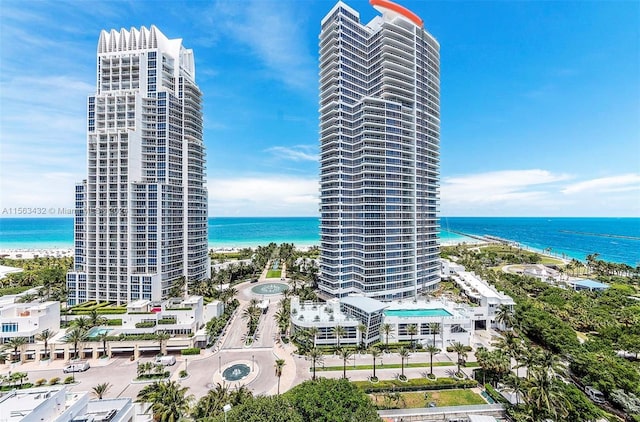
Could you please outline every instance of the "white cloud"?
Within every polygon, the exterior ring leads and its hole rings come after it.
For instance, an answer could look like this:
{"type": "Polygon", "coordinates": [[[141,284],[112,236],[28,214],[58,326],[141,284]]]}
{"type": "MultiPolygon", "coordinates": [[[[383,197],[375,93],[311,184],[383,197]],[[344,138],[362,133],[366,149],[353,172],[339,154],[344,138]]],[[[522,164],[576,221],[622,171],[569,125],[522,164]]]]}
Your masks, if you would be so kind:
{"type": "Polygon", "coordinates": [[[273,154],[277,158],[285,159],[295,161],[312,161],[317,162],[319,158],[317,154],[317,148],[313,146],[307,145],[298,145],[290,147],[277,146],[269,148],[265,151],[273,154]]]}
{"type": "Polygon", "coordinates": [[[627,174],[598,178],[579,182],[566,186],[562,191],[562,193],[571,195],[586,192],[596,193],[611,192],[623,192],[635,190],[640,190],[640,174],[635,174],[631,173],[627,174]]]}
{"type": "Polygon", "coordinates": [[[528,170],[511,170],[490,172],[445,178],[442,184],[442,201],[451,204],[478,204],[501,203],[511,201],[538,201],[544,198],[548,192],[540,186],[547,185],[568,179],[568,175],[554,174],[546,170],[536,169],[528,170]]]}
{"type": "Polygon", "coordinates": [[[316,62],[314,57],[305,45],[304,23],[300,16],[301,11],[293,11],[293,4],[255,0],[247,2],[239,2],[235,1],[218,1],[214,7],[215,13],[220,17],[215,23],[224,35],[230,35],[235,39],[249,48],[250,52],[256,56],[265,66],[269,70],[270,77],[278,80],[295,89],[316,89],[316,62]]]}
{"type": "Polygon", "coordinates": [[[318,207],[319,185],[317,179],[272,175],[245,177],[222,179],[209,179],[208,183],[209,197],[209,214],[216,216],[304,216],[317,215],[318,207]]]}

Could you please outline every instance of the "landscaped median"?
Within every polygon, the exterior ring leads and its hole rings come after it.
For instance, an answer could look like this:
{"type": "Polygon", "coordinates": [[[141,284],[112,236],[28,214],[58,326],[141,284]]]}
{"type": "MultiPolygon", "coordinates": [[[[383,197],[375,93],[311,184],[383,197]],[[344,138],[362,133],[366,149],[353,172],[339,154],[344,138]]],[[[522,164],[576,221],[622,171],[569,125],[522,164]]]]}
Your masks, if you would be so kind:
{"type": "Polygon", "coordinates": [[[434,380],[426,378],[416,378],[405,381],[395,380],[381,380],[375,383],[368,381],[353,381],[351,382],[366,393],[370,393],[386,391],[394,391],[398,392],[407,391],[420,391],[429,390],[452,389],[462,389],[476,387],[478,382],[471,380],[458,380],[450,378],[438,378],[434,380]]]}
{"type": "MultiPolygon", "coordinates": [[[[420,362],[418,363],[405,363],[403,368],[430,368],[430,362],[420,362]]],[[[316,371],[343,371],[343,365],[339,365],[335,366],[316,367],[316,371]]],[[[346,365],[346,371],[355,370],[372,370],[374,365],[362,365],[352,366],[346,365]]],[[[403,366],[399,363],[395,364],[386,364],[376,365],[376,370],[383,369],[399,369],[403,366]]],[[[457,364],[453,362],[434,362],[432,367],[437,367],[456,366],[457,364]]],[[[462,366],[468,368],[479,367],[478,362],[468,362],[462,366]]]]}

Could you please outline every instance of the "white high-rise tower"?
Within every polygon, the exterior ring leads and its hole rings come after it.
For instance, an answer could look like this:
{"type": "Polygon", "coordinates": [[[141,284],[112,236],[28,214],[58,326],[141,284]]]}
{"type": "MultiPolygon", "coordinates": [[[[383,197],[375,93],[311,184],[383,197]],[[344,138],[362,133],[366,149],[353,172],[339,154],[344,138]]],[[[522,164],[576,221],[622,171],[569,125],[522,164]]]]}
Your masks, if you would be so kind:
{"type": "Polygon", "coordinates": [[[354,292],[384,300],[416,296],[420,291],[432,289],[439,281],[439,223],[438,219],[439,179],[440,105],[439,43],[424,29],[422,20],[409,10],[387,0],[369,0],[382,15],[363,25],[357,12],[340,1],[323,20],[320,36],[320,75],[321,230],[320,289],[328,296],[341,297],[354,292]]]}
{"type": "Polygon", "coordinates": [[[203,141],[201,93],[195,82],[195,68],[193,50],[183,48],[181,39],[169,39],[155,27],[146,28],[101,32],[97,52],[97,78],[96,93],[88,98],[87,140],[88,144],[87,179],[76,186],[75,247],[74,269],[67,274],[68,304],[72,305],[91,300],[122,303],[140,299],[159,300],[167,296],[171,288],[183,278],[189,284],[209,277],[207,198],[205,183],[205,150],[203,141]]]}

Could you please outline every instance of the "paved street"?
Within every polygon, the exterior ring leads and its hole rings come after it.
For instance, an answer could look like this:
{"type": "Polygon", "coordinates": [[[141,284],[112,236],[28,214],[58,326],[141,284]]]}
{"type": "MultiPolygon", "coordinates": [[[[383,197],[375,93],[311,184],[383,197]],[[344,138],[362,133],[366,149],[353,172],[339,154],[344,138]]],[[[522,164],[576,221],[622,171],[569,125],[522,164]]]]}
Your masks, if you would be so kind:
{"type": "MultiPolygon", "coordinates": [[[[199,356],[176,356],[176,365],[167,368],[171,371],[171,380],[178,380],[197,398],[204,396],[217,383],[223,383],[222,374],[226,368],[236,363],[248,365],[251,370],[248,376],[237,383],[245,385],[255,394],[275,394],[277,387],[274,365],[277,357],[285,360],[279,391],[285,391],[302,382],[311,378],[311,363],[303,356],[294,355],[295,347],[290,344],[283,344],[278,341],[278,328],[274,318],[281,295],[256,295],[250,290],[254,287],[273,282],[284,283],[278,279],[265,279],[266,270],[257,283],[243,283],[233,287],[238,290],[239,305],[220,341],[221,349],[204,349],[199,356]],[[257,331],[257,339],[251,347],[244,347],[244,341],[247,331],[247,323],[241,316],[252,298],[260,300],[269,299],[270,305],[266,313],[261,316],[257,331]],[[189,376],[184,379],[179,379],[179,371],[187,368],[189,376]]],[[[90,359],[91,370],[76,374],[76,383],[69,386],[72,391],[90,391],[95,385],[108,381],[112,386],[105,397],[135,397],[147,383],[134,382],[138,362],[132,362],[126,358],[114,358],[109,360],[90,359]]],[[[28,372],[30,383],[41,378],[49,380],[54,377],[66,378],[67,374],[63,374],[62,369],[67,363],[59,359],[46,365],[30,361],[12,368],[8,365],[0,366],[0,374],[6,374],[10,371],[28,372]]],[[[439,377],[450,376],[455,371],[457,354],[442,352],[434,356],[434,362],[450,362],[450,366],[435,366],[434,373],[439,377]]],[[[371,355],[355,354],[348,362],[347,367],[372,364],[371,355]]],[[[347,377],[352,380],[367,380],[372,374],[372,370],[347,370],[347,377]]],[[[336,355],[327,355],[317,367],[332,366],[342,367],[344,361],[336,355]]],[[[429,372],[429,366],[418,368],[405,368],[405,374],[410,378],[425,377],[429,372]]],[[[396,378],[401,372],[400,368],[388,369],[377,368],[376,375],[382,379],[396,378]]],[[[474,345],[491,346],[492,332],[478,332],[474,345]]],[[[381,354],[376,364],[400,363],[400,357],[395,353],[381,354]]],[[[409,363],[421,362],[427,364],[429,360],[429,353],[411,353],[409,363]]],[[[341,378],[344,372],[340,369],[333,371],[317,371],[318,377],[341,378]]],[[[472,351],[466,359],[473,362],[475,358],[472,351]]],[[[151,361],[150,357],[140,358],[139,363],[151,361]]],[[[467,368],[463,371],[469,376],[473,369],[467,368]]],[[[226,382],[233,387],[236,383],[226,382]]]]}

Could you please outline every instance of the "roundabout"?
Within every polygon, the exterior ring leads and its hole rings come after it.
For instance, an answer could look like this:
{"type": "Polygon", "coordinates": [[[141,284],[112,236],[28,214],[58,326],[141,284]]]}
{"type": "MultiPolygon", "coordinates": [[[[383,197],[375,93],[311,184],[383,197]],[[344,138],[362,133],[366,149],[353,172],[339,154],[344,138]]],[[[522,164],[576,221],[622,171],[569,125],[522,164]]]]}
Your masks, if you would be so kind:
{"type": "Polygon", "coordinates": [[[244,364],[235,364],[230,366],[223,371],[222,376],[226,381],[238,381],[243,379],[247,377],[251,371],[248,365],[244,364]]]}
{"type": "Polygon", "coordinates": [[[252,293],[258,295],[277,295],[282,293],[289,288],[287,284],[281,283],[265,283],[252,287],[251,290],[252,293]]]}

